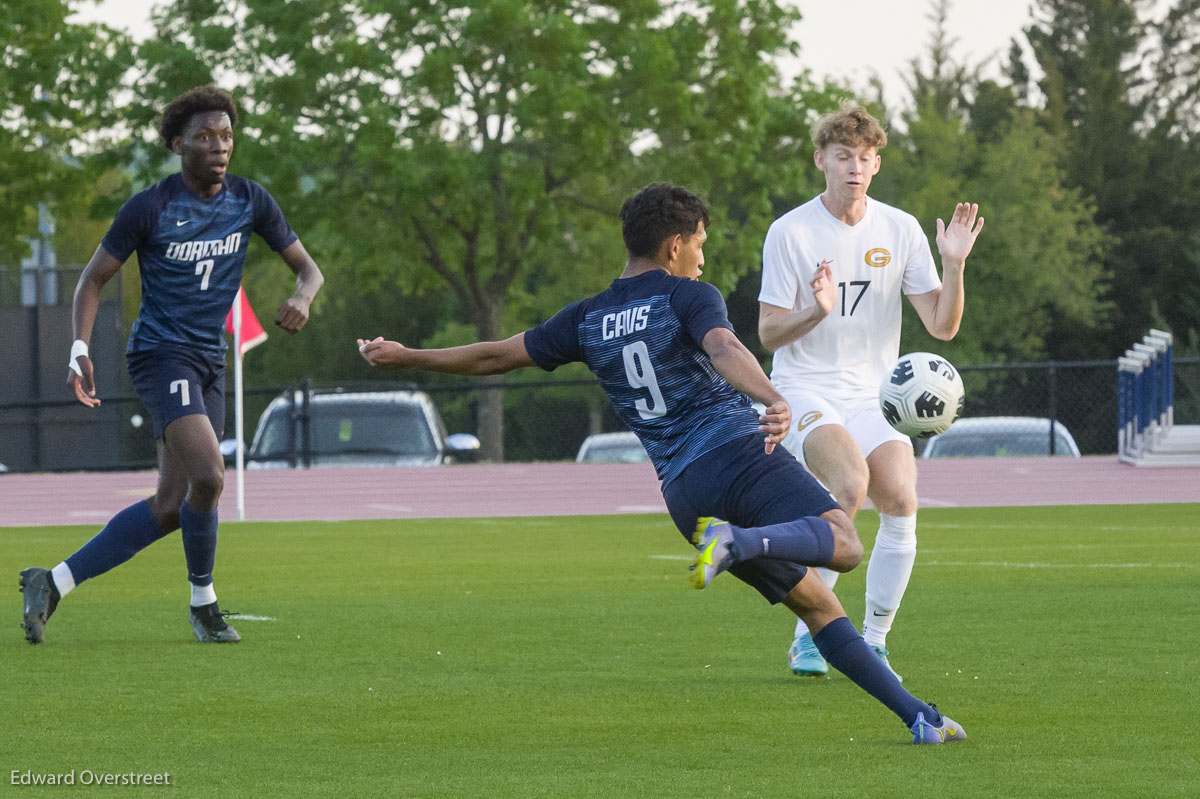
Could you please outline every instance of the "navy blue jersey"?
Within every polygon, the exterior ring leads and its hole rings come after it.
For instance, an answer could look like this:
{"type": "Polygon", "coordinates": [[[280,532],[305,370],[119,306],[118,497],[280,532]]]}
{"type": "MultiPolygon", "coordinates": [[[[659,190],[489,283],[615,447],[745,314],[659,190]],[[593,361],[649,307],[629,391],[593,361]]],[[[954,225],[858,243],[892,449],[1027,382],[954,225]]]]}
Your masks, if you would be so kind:
{"type": "Polygon", "coordinates": [[[742,436],[758,434],[758,415],[749,401],[718,374],[700,344],[706,333],[719,326],[732,330],[723,298],[714,286],[654,270],[631,278],[614,280],[607,290],[591,298],[574,303],[526,333],[524,343],[531,360],[548,372],[567,362],[583,361],[598,378],[617,414],[640,439],[664,484],[678,476],[692,461],[716,447],[742,436]]]}
{"type": "Polygon", "coordinates": [[[273,198],[258,183],[227,174],[221,192],[207,199],[188,191],[179,172],[132,197],[124,204],[102,242],[103,249],[122,263],[136,250],[138,254],[142,292],[141,308],[129,338],[127,353],[140,352],[165,344],[193,347],[220,356],[225,351],[223,324],[241,282],[250,231],[258,233],[277,253],[297,240],[273,198]]]}

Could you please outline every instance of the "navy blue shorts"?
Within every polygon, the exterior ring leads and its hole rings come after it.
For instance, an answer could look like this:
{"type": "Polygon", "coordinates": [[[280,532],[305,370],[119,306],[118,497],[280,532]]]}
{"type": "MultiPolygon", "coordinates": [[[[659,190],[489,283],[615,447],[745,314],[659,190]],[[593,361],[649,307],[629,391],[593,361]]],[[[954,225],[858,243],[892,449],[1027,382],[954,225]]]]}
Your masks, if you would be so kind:
{"type": "Polygon", "coordinates": [[[128,371],[136,393],[145,406],[152,420],[155,438],[162,441],[167,426],[176,419],[193,414],[203,414],[208,417],[218,438],[223,434],[225,417],[224,386],[224,360],[208,355],[175,348],[160,348],[127,354],[128,371]]]}
{"type": "MultiPolygon", "coordinates": [[[[829,492],[785,449],[777,446],[771,455],[765,454],[762,435],[751,435],[734,440],[703,455],[688,466],[682,473],[662,489],[672,520],[690,544],[698,518],[710,516],[725,520],[739,527],[755,527],[788,522],[802,517],[817,516],[840,507],[829,492]]],[[[729,572],[754,588],[773,604],[779,603],[806,574],[807,567],[778,559],[757,558],[734,565],[729,572]]]]}

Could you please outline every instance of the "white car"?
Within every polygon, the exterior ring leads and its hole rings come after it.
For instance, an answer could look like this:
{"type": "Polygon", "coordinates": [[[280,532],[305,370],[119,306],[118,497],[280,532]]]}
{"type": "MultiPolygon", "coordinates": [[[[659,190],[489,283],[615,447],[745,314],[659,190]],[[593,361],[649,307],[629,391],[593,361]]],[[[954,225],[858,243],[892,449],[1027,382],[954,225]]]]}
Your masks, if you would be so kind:
{"type": "Polygon", "coordinates": [[[631,432],[595,434],[588,436],[582,444],[577,454],[576,462],[599,463],[632,463],[649,461],[649,457],[637,436],[631,432]]]}
{"type": "MultiPolygon", "coordinates": [[[[965,456],[1031,456],[1051,454],[1051,422],[1050,418],[1006,416],[972,417],[959,419],[945,432],[930,438],[921,453],[922,458],[965,456]]],[[[1054,456],[1080,457],[1080,450],[1068,429],[1060,421],[1053,421],[1054,456]]]]}
{"type": "Polygon", "coordinates": [[[303,420],[304,394],[298,391],[275,397],[263,412],[247,455],[247,469],[268,469],[304,465],[306,448],[308,462],[312,467],[363,466],[436,466],[453,462],[454,457],[479,449],[480,443],[474,435],[458,434],[447,436],[440,416],[427,394],[416,390],[387,390],[379,391],[310,392],[307,404],[308,424],[303,420]]]}

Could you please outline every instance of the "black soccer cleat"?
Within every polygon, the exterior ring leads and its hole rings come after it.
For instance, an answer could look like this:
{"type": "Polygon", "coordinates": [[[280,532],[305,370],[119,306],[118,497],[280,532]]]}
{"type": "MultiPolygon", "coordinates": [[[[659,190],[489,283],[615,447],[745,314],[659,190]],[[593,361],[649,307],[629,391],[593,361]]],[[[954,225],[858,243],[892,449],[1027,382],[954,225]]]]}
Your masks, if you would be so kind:
{"type": "Polygon", "coordinates": [[[189,620],[192,628],[199,642],[204,643],[239,643],[241,639],[237,631],[225,621],[226,617],[234,614],[229,611],[220,611],[217,602],[199,607],[189,607],[189,620]]]}
{"type": "Polygon", "coordinates": [[[53,582],[50,570],[38,567],[31,567],[20,572],[20,584],[23,597],[23,617],[22,626],[25,631],[26,640],[33,645],[43,642],[45,625],[56,608],[61,597],[53,582]]]}

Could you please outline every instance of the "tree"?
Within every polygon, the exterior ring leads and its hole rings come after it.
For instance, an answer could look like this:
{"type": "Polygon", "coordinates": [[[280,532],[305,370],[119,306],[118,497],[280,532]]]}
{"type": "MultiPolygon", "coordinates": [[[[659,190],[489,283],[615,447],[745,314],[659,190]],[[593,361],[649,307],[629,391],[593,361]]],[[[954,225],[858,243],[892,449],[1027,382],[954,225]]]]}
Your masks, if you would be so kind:
{"type": "Polygon", "coordinates": [[[67,23],[75,3],[70,0],[16,0],[0,6],[0,97],[4,110],[0,117],[0,262],[11,262],[28,255],[27,241],[37,235],[37,204],[73,210],[88,200],[88,187],[101,167],[85,156],[103,147],[103,133],[114,121],[110,93],[132,61],[124,36],[104,26],[67,23]]]}
{"type": "MultiPolygon", "coordinates": [[[[729,267],[717,279],[727,288],[752,264],[771,215],[770,188],[781,118],[790,116],[798,130],[803,109],[784,109],[772,58],[789,46],[785,31],[796,15],[774,0],[708,0],[698,3],[473,0],[410,2],[302,0],[286,4],[261,0],[180,0],[157,17],[158,40],[144,48],[148,104],[208,78],[208,64],[220,64],[222,83],[236,88],[249,114],[242,145],[257,175],[289,206],[315,252],[353,250],[354,264],[348,277],[332,260],[327,292],[336,297],[337,282],[351,276],[354,294],[402,284],[408,295],[448,293],[479,339],[497,339],[543,316],[563,298],[602,288],[623,259],[614,219],[621,200],[650,179],[673,179],[707,191],[719,221],[711,252],[728,256],[729,267]]],[[[476,409],[485,458],[503,458],[502,397],[486,390],[476,409]]]]}
{"type": "MultiPolygon", "coordinates": [[[[949,4],[942,2],[935,7],[935,29],[927,63],[917,59],[911,66],[912,108],[903,114],[883,155],[884,167],[876,181],[877,196],[914,214],[926,230],[935,253],[934,218],[947,218],[957,200],[977,201],[988,224],[966,265],[966,303],[961,330],[952,342],[936,342],[937,351],[961,364],[1079,355],[1072,349],[1105,322],[1106,306],[1100,299],[1105,277],[1100,259],[1106,243],[1082,191],[1065,186],[1065,174],[1058,164],[1062,149],[1053,135],[1039,128],[1033,114],[1020,108],[1014,91],[974,77],[976,71],[953,61],[944,25],[949,4]],[[1067,339],[1053,333],[1064,328],[1076,334],[1067,339]]],[[[927,350],[933,344],[908,306],[902,348],[927,350]]]]}
{"type": "Polygon", "coordinates": [[[1044,105],[1040,116],[1048,129],[1066,143],[1062,161],[1070,184],[1095,200],[1096,218],[1115,239],[1104,260],[1112,279],[1106,296],[1114,308],[1113,324],[1098,340],[1093,356],[1111,357],[1139,339],[1152,324],[1165,324],[1182,336],[1200,327],[1200,292],[1195,287],[1194,222],[1200,203],[1200,166],[1187,121],[1194,121],[1200,81],[1194,70],[1200,28],[1195,0],[1178,0],[1163,20],[1152,21],[1150,0],[1039,0],[1035,20],[1025,33],[1044,77],[1039,83],[1044,105]]]}

